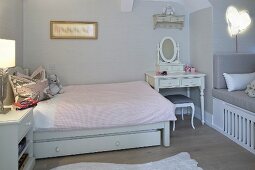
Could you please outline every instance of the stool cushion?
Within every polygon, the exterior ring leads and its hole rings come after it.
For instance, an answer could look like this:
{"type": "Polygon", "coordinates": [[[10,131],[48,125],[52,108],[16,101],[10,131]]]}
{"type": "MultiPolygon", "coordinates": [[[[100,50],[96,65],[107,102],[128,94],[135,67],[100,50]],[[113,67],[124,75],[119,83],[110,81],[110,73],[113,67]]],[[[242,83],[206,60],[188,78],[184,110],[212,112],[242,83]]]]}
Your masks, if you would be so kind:
{"type": "Polygon", "coordinates": [[[182,95],[169,95],[164,97],[166,98],[172,102],[174,104],[180,104],[189,103],[193,103],[192,99],[186,96],[182,95]]]}

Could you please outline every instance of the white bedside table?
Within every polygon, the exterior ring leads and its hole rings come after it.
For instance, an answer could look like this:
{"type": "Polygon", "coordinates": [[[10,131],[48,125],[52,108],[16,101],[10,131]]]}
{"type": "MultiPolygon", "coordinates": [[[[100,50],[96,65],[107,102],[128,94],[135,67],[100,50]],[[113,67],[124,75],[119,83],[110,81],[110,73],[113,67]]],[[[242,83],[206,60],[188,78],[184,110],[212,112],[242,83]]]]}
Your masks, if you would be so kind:
{"type": "Polygon", "coordinates": [[[181,73],[171,73],[167,75],[163,76],[164,75],[156,75],[156,73],[154,72],[147,72],[149,73],[145,73],[146,82],[148,82],[153,88],[159,92],[159,89],[168,88],[187,88],[187,94],[189,98],[190,96],[190,87],[199,87],[200,89],[200,94],[201,110],[202,120],[202,124],[204,124],[204,99],[205,79],[205,74],[199,73],[198,72],[194,73],[185,73],[187,72],[181,73]]]}
{"type": "Polygon", "coordinates": [[[35,160],[33,156],[33,109],[30,108],[25,110],[19,111],[11,111],[6,114],[0,114],[0,169],[7,170],[18,170],[18,162],[22,155],[26,153],[27,153],[29,158],[28,159],[26,163],[25,162],[24,170],[32,170],[34,166],[35,162],[35,160]],[[22,152],[19,155],[18,146],[19,143],[25,136],[26,138],[26,145],[22,152]]]}

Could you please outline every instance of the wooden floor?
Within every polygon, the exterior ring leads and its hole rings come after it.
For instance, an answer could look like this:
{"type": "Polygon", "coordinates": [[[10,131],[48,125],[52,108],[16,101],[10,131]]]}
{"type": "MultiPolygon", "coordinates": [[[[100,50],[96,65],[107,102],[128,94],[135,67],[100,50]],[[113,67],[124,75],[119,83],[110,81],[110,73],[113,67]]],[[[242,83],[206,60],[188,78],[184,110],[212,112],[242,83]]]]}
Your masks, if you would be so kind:
{"type": "Polygon", "coordinates": [[[176,131],[171,133],[171,146],[167,148],[160,146],[156,147],[152,147],[137,149],[133,149],[121,151],[108,152],[64,157],[36,160],[35,170],[45,170],[53,168],[62,165],[75,163],[82,162],[89,162],[120,163],[127,164],[144,163],[148,162],[155,161],[166,158],[172,156],[181,152],[189,152],[192,158],[198,161],[200,167],[201,167],[205,170],[255,170],[255,156],[249,152],[239,146],[230,140],[213,129],[205,125],[203,127],[198,120],[195,120],[195,124],[196,130],[193,130],[190,125],[189,117],[185,117],[183,121],[179,119],[176,124],[176,131]]]}

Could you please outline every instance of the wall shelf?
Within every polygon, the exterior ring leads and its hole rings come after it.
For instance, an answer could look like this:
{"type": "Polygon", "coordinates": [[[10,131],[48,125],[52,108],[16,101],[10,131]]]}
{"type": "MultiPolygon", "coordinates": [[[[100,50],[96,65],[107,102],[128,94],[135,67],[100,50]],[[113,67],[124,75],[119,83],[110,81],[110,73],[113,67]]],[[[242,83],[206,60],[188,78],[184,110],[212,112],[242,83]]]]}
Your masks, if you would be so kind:
{"type": "Polygon", "coordinates": [[[157,14],[153,15],[153,17],[154,29],[159,28],[177,29],[182,29],[184,26],[185,16],[183,15],[179,16],[173,15],[157,14]]]}

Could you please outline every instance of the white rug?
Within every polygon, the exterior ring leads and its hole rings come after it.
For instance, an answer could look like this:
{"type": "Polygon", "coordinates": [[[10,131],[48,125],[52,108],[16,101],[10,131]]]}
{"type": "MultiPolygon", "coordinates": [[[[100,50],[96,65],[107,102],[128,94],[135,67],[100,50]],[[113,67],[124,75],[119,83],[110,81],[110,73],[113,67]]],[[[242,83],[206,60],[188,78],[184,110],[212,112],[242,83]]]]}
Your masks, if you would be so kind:
{"type": "Polygon", "coordinates": [[[203,169],[197,166],[198,162],[190,158],[190,157],[189,153],[183,152],[181,153],[176,155],[159,161],[142,164],[123,164],[103,163],[79,163],[62,166],[52,169],[53,170],[201,170],[203,169]]]}

